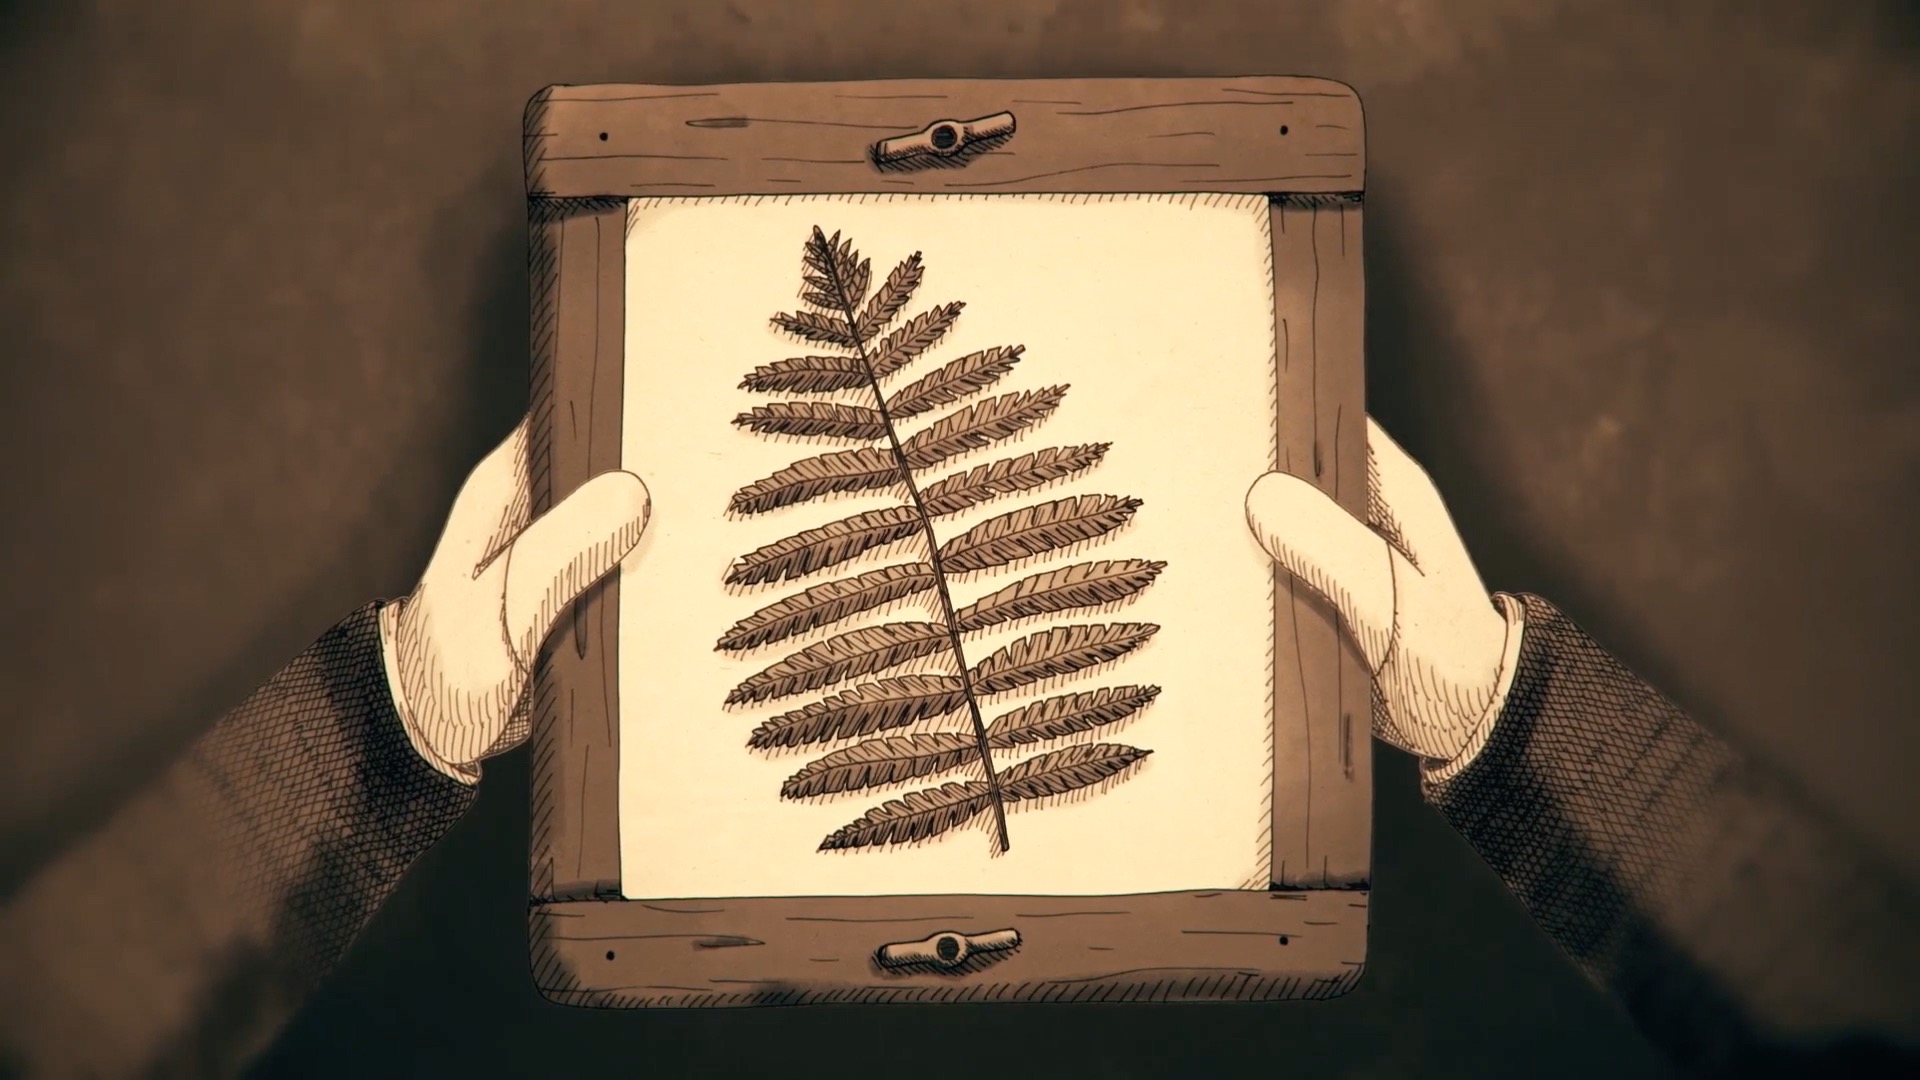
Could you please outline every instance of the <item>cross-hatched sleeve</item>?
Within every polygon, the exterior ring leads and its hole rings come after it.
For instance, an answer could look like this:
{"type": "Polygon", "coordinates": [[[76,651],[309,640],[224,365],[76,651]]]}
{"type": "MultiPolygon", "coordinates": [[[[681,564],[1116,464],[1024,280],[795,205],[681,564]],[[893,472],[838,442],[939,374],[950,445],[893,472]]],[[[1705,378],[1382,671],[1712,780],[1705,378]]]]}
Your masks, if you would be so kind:
{"type": "Polygon", "coordinates": [[[1473,845],[1556,942],[1680,1064],[1707,1075],[1800,1070],[1815,1061],[1864,1075],[1914,1062],[1908,1055],[1920,1020],[1920,910],[1910,886],[1871,857],[1860,843],[1810,809],[1771,773],[1739,754],[1627,670],[1547,601],[1522,595],[1526,620],[1519,665],[1504,709],[1481,755],[1450,779],[1427,787],[1427,798],[1473,845]]]}
{"type": "Polygon", "coordinates": [[[39,1076],[216,1075],[234,1072],[270,1038],[366,923],[409,865],[455,822],[471,802],[474,790],[434,771],[411,750],[389,697],[373,603],[332,628],[227,716],[88,837],[45,866],[8,901],[0,931],[0,977],[7,993],[0,1014],[0,1070],[39,1076]]]}

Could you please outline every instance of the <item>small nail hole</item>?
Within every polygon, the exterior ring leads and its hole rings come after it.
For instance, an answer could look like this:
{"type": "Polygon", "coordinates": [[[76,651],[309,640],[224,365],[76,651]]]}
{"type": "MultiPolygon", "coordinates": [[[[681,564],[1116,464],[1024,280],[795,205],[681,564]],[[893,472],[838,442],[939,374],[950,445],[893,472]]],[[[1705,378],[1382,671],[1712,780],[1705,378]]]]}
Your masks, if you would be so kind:
{"type": "Polygon", "coordinates": [[[958,142],[959,138],[957,129],[950,125],[939,125],[934,128],[930,134],[931,141],[937,149],[945,150],[953,148],[958,142]]]}
{"type": "MultiPolygon", "coordinates": [[[[599,140],[604,142],[608,140],[609,136],[607,132],[600,132],[598,136],[599,140]]],[[[1285,134],[1284,128],[1281,133],[1285,134]]]]}
{"type": "MultiPolygon", "coordinates": [[[[1289,132],[1289,127],[1286,125],[1282,125],[1279,129],[1279,135],[1286,136],[1289,132]]],[[[604,140],[605,136],[603,133],[602,137],[604,140]]]]}
{"type": "Polygon", "coordinates": [[[1283,934],[1278,936],[1278,943],[1283,946],[1289,945],[1289,939],[1288,935],[1283,934]]]}
{"type": "Polygon", "coordinates": [[[615,952],[612,950],[608,950],[605,955],[605,958],[610,961],[615,960],[615,952]]]}

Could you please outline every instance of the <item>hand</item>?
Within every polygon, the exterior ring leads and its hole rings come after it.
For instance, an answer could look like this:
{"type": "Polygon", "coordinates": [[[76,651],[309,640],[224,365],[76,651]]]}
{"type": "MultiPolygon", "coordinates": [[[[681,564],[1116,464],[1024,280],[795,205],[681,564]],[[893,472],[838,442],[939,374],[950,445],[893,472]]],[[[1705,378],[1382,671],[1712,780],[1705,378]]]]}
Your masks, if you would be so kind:
{"type": "Polygon", "coordinates": [[[1465,765],[1484,743],[1511,681],[1521,634],[1521,605],[1506,595],[1490,599],[1437,490],[1421,468],[1369,418],[1368,422],[1369,522],[1364,525],[1309,481],[1277,472],[1261,477],[1247,495],[1249,527],[1274,560],[1333,604],[1376,681],[1374,735],[1430,762],[1429,780],[1443,779],[1465,765]]]}
{"type": "Polygon", "coordinates": [[[524,421],[476,467],[459,494],[423,578],[409,596],[381,608],[381,634],[394,701],[413,746],[435,768],[467,783],[479,778],[478,762],[519,745],[529,732],[528,685],[533,659],[562,612],[586,589],[616,567],[641,538],[650,514],[650,494],[637,476],[617,470],[591,478],[537,521],[530,521],[528,422],[524,421]]]}

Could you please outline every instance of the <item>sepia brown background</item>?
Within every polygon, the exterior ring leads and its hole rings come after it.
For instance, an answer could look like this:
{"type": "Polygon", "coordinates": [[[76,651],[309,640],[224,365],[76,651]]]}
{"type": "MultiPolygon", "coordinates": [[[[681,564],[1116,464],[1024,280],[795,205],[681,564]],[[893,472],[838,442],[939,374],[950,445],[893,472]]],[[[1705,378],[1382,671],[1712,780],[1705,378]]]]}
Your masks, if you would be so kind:
{"type": "MultiPolygon", "coordinates": [[[[1915,536],[1920,534],[1920,304],[1913,303],[1920,148],[1920,19],[1912,5],[1390,0],[1297,4],[1152,0],[950,3],[704,0],[685,3],[0,3],[0,693],[0,882],[7,889],[327,626],[365,600],[410,588],[464,473],[524,409],[527,315],[518,135],[524,99],[547,82],[818,80],[862,77],[1309,74],[1354,84],[1368,108],[1369,395],[1375,415],[1431,468],[1491,587],[1544,593],[1680,702],[1775,760],[1910,873],[1920,867],[1912,778],[1919,763],[1915,536]]],[[[263,1074],[801,1074],[844,1060],[927,1076],[1215,1074],[1237,1066],[1392,1076],[1657,1076],[1660,1065],[1611,1005],[1584,986],[1475,857],[1418,798],[1411,761],[1380,752],[1371,969],[1356,993],[1330,1004],[1265,1006],[852,1008],[635,1015],[561,1010],[538,1000],[525,967],[525,761],[495,763],[472,815],[423,860],[325,991],[261,1064],[263,1074]]]]}

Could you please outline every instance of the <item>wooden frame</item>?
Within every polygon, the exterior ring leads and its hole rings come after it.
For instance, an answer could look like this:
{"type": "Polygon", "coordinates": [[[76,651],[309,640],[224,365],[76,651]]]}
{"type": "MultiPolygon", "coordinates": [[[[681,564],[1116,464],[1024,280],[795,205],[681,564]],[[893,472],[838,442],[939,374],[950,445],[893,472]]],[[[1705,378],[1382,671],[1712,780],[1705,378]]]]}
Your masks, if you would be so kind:
{"type": "MultiPolygon", "coordinates": [[[[1282,405],[1274,464],[1315,482],[1358,516],[1366,512],[1362,243],[1364,128],[1359,97],[1341,84],[1298,77],[1159,80],[926,80],[776,85],[551,87],[532,98],[525,116],[525,160],[531,234],[533,496],[537,513],[620,459],[626,199],[639,196],[875,192],[1208,192],[1269,194],[1272,214],[1277,378],[1282,405]],[[904,140],[907,164],[878,163],[868,150],[880,139],[904,140]],[[932,123],[979,119],[984,139],[952,138],[932,123]]],[[[545,995],[567,1004],[611,1007],[779,1004],[822,1001],[1267,999],[1333,996],[1350,988],[1363,970],[1371,828],[1370,684],[1357,652],[1341,635],[1332,611],[1276,569],[1273,890],[1106,897],[947,896],[762,898],[669,902],[622,900],[617,797],[617,579],[601,584],[578,605],[542,655],[534,680],[530,939],[535,980],[545,995]],[[874,960],[878,946],[923,938],[925,946],[1006,927],[1024,930],[1020,947],[969,956],[955,966],[892,970],[874,960]]]]}

